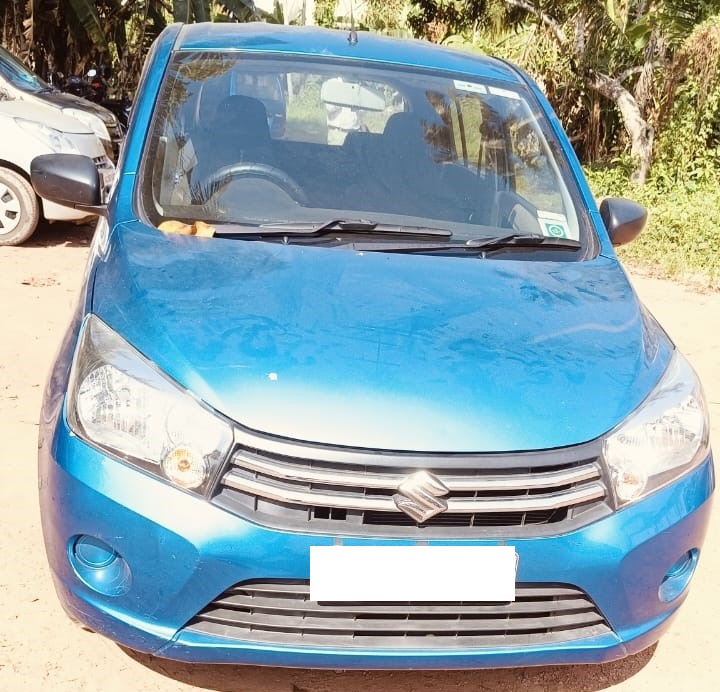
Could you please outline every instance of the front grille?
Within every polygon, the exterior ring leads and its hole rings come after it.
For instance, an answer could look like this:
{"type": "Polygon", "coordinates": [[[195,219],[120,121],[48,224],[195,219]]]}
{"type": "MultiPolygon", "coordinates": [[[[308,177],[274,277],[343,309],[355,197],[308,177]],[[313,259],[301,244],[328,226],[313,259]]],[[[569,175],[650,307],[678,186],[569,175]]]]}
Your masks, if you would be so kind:
{"type": "Polygon", "coordinates": [[[124,138],[118,123],[117,119],[113,118],[111,122],[105,122],[110,139],[110,145],[107,150],[108,156],[113,163],[117,163],[121,146],[124,138]]]}
{"type": "Polygon", "coordinates": [[[239,584],[229,589],[200,612],[185,629],[234,640],[282,645],[436,649],[528,646],[571,641],[607,634],[611,629],[591,599],[582,591],[572,586],[549,584],[519,584],[516,588],[516,601],[504,603],[440,602],[368,603],[320,603],[309,600],[309,582],[300,581],[291,583],[251,582],[239,584]]]}
{"type": "Polygon", "coordinates": [[[102,199],[103,203],[107,201],[112,183],[113,176],[115,171],[114,167],[109,156],[101,156],[93,158],[93,161],[98,171],[102,187],[102,199]]]}
{"type": "Polygon", "coordinates": [[[104,156],[93,157],[93,161],[96,167],[99,171],[104,170],[113,170],[113,165],[109,158],[109,157],[104,156]]]}
{"type": "Polygon", "coordinates": [[[484,455],[454,454],[419,454],[380,452],[295,443],[239,431],[235,432],[238,445],[232,457],[230,469],[223,475],[213,501],[234,513],[267,526],[308,531],[368,535],[409,536],[476,535],[484,529],[519,529],[543,533],[541,528],[553,526],[554,532],[597,519],[609,511],[606,488],[595,444],[547,452],[484,455]],[[442,485],[439,514],[418,522],[398,507],[399,487],[409,476],[421,470],[429,471],[442,485]]]}

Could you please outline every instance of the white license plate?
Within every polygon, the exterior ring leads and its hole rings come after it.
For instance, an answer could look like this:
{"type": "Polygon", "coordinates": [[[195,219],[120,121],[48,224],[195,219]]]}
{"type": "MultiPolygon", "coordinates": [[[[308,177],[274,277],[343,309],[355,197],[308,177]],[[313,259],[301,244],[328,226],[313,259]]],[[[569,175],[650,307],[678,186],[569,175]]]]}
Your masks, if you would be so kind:
{"type": "Polygon", "coordinates": [[[310,601],[492,601],[507,602],[515,600],[516,554],[514,546],[311,546],[310,551],[310,601]]]}

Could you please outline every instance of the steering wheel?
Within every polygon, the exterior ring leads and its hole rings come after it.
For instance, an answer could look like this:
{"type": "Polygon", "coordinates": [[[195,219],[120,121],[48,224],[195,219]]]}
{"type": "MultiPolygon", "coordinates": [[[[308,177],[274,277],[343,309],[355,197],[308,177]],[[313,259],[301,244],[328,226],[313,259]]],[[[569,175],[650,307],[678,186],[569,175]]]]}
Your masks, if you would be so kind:
{"type": "Polygon", "coordinates": [[[222,167],[203,179],[193,190],[193,196],[197,197],[199,203],[205,203],[214,193],[223,188],[235,178],[252,177],[267,180],[284,191],[295,201],[302,205],[307,205],[308,201],[307,195],[298,183],[281,169],[271,165],[253,162],[239,162],[222,167]]]}

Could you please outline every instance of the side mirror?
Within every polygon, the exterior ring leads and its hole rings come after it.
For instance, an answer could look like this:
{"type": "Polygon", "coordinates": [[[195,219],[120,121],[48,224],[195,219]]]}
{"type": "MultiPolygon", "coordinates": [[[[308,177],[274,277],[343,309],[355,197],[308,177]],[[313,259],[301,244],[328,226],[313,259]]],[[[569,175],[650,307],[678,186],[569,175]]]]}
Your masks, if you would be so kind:
{"type": "Polygon", "coordinates": [[[645,226],[647,219],[647,212],[645,208],[633,201],[621,198],[606,198],[601,201],[599,211],[608,233],[613,246],[618,246],[629,243],[637,237],[645,226]]]}
{"type": "Polygon", "coordinates": [[[34,158],[31,163],[31,181],[36,193],[44,199],[94,214],[106,215],[106,207],[103,203],[103,191],[98,171],[92,159],[86,156],[75,154],[46,154],[34,158]]]}

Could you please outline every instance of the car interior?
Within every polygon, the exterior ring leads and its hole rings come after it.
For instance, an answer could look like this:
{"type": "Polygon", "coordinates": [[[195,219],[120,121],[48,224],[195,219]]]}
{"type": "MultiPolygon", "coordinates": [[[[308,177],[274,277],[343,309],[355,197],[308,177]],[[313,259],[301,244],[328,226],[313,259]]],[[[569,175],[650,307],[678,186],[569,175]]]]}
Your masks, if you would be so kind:
{"type": "MultiPolygon", "coordinates": [[[[506,229],[529,234],[542,234],[537,204],[519,193],[518,158],[507,122],[512,119],[498,109],[499,98],[480,100],[473,95],[450,95],[416,84],[330,78],[320,75],[292,75],[299,86],[291,98],[289,86],[283,105],[239,92],[233,71],[226,71],[219,77],[180,92],[159,134],[154,166],[151,220],[156,223],[164,218],[202,219],[211,222],[261,223],[380,215],[407,223],[447,223],[506,229]],[[331,141],[329,108],[346,112],[348,124],[340,140],[331,141]],[[273,135],[275,116],[268,111],[283,111],[284,128],[273,135]],[[342,84],[334,90],[316,86],[323,80],[342,84]],[[480,121],[475,132],[468,129],[471,115],[480,121]],[[468,102],[480,115],[472,114],[468,102]]],[[[552,190],[549,212],[567,209],[560,196],[552,190]]],[[[537,160],[554,176],[546,157],[535,153],[537,160]]],[[[287,75],[273,77],[280,83],[287,75]]]]}

